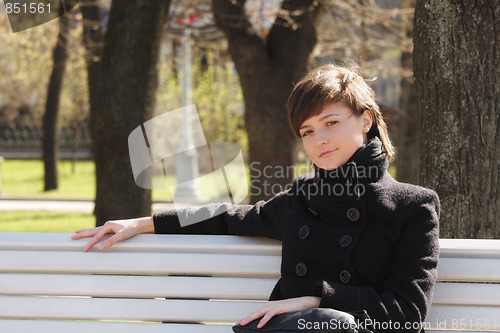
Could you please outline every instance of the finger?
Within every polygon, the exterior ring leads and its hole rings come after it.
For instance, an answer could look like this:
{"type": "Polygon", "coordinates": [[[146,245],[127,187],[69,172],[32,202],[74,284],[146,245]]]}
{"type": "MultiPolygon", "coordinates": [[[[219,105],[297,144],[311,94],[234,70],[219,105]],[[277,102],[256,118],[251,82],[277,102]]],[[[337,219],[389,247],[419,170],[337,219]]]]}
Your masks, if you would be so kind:
{"type": "Polygon", "coordinates": [[[102,239],[103,236],[107,234],[109,230],[104,228],[102,228],[93,238],[87,245],[84,250],[84,252],[86,252],[92,248],[98,241],[102,239]]]}
{"type": "Polygon", "coordinates": [[[94,236],[101,228],[102,227],[96,227],[98,228],[86,229],[76,231],[76,234],[71,237],[74,240],[83,238],[88,237],[94,236]]]}
{"type": "Polygon", "coordinates": [[[70,237],[74,240],[75,240],[87,237],[90,237],[86,235],[81,232],[76,234],[75,234],[70,237]]]}
{"type": "Polygon", "coordinates": [[[257,328],[262,328],[276,313],[270,311],[266,313],[263,318],[262,318],[257,326],[257,328]]]}
{"type": "Polygon", "coordinates": [[[266,312],[266,311],[263,306],[263,308],[260,309],[251,313],[246,317],[242,319],[238,322],[241,325],[246,325],[252,321],[263,316],[266,312]]]}
{"type": "Polygon", "coordinates": [[[103,250],[110,247],[115,244],[115,243],[124,239],[125,239],[124,233],[123,232],[119,232],[109,238],[105,241],[98,247],[102,250],[103,250]]]}
{"type": "Polygon", "coordinates": [[[75,231],[75,234],[71,236],[72,239],[74,240],[82,238],[84,236],[80,233],[84,230],[79,230],[75,231]]]}

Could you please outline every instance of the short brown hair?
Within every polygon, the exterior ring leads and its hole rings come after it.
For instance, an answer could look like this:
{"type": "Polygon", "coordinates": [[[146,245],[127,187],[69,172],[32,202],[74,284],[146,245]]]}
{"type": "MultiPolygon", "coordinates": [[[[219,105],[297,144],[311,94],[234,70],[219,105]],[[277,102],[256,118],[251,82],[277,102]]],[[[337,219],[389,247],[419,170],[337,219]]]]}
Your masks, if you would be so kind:
{"type": "Polygon", "coordinates": [[[373,121],[372,126],[367,134],[368,140],[379,137],[387,153],[389,162],[393,160],[395,153],[395,149],[392,144],[389,137],[386,124],[375,100],[375,94],[373,90],[358,72],[358,67],[343,67],[331,64],[328,64],[317,68],[308,73],[303,79],[296,84],[289,97],[287,105],[289,121],[293,131],[300,138],[299,129],[305,120],[312,116],[318,115],[328,105],[342,100],[350,106],[356,116],[361,116],[366,109],[371,113],[373,121]]]}

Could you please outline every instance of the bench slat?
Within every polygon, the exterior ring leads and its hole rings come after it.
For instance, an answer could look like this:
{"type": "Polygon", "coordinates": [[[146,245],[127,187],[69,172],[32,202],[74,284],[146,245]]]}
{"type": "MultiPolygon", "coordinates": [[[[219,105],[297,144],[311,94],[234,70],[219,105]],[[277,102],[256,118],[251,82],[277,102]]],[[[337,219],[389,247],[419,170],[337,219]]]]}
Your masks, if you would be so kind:
{"type": "MultiPolygon", "coordinates": [[[[117,243],[104,252],[122,251],[143,252],[198,252],[229,253],[263,254],[274,255],[281,255],[281,242],[263,237],[246,237],[226,235],[142,235],[138,235],[124,242],[117,243]]],[[[56,250],[61,251],[82,251],[91,238],[76,240],[70,239],[73,234],[67,233],[0,233],[0,250],[25,250],[48,251],[56,250]]],[[[94,251],[99,252],[96,248],[94,251]]],[[[105,239],[109,237],[105,235],[105,239]]]]}
{"type": "MultiPolygon", "coordinates": [[[[161,324],[151,323],[147,324],[137,323],[121,323],[99,322],[74,322],[60,321],[38,320],[2,320],[0,323],[0,331],[12,333],[24,333],[28,332],[45,333],[63,332],[80,333],[86,333],[90,332],[95,333],[123,332],[144,333],[228,333],[231,329],[231,325],[209,325],[187,324],[161,324]]],[[[426,333],[448,333],[451,331],[437,330],[426,330],[426,333]]],[[[471,331],[467,331],[453,330],[452,333],[471,333],[471,331]]]]}
{"type": "Polygon", "coordinates": [[[267,300],[277,280],[273,279],[253,278],[205,277],[151,276],[84,275],[47,274],[0,274],[0,294],[11,295],[79,296],[147,298],[154,297],[162,297],[214,299],[234,299],[267,300]]]}
{"type": "MultiPolygon", "coordinates": [[[[85,296],[102,297],[128,297],[137,298],[160,297],[194,298],[267,300],[277,279],[215,277],[207,278],[203,277],[155,276],[78,275],[50,274],[0,274],[0,294],[11,295],[85,296]]],[[[462,283],[437,283],[433,300],[434,304],[448,305],[452,304],[500,306],[500,285],[496,284],[462,283]]]]}
{"type": "MultiPolygon", "coordinates": [[[[131,251],[181,251],[202,252],[211,251],[215,252],[240,253],[281,254],[281,245],[279,241],[258,237],[246,237],[225,235],[139,235],[131,239],[116,244],[106,251],[120,250],[131,251]]],[[[82,251],[89,239],[85,239],[74,241],[70,238],[72,234],[68,233],[0,233],[0,250],[34,249],[39,250],[71,250],[82,251]]],[[[500,240],[454,239],[440,239],[440,258],[500,258],[500,240]]]]}
{"type": "Polygon", "coordinates": [[[428,316],[427,321],[431,326],[431,329],[483,330],[500,330],[500,307],[468,306],[455,306],[433,305],[428,316]]]}
{"type": "Polygon", "coordinates": [[[117,253],[113,252],[93,253],[57,251],[45,251],[42,256],[39,252],[31,251],[0,251],[0,272],[13,273],[19,272],[34,273],[62,273],[95,274],[158,275],[204,275],[227,276],[253,276],[277,278],[280,274],[279,269],[281,260],[280,256],[264,255],[193,253],[164,253],[155,255],[148,253],[117,253]]]}
{"type": "Polygon", "coordinates": [[[440,239],[440,258],[483,258],[500,259],[500,240],[486,239],[440,239]]]}
{"type": "MultiPolygon", "coordinates": [[[[58,251],[45,251],[42,256],[39,252],[25,251],[0,251],[0,272],[28,272],[73,273],[157,275],[175,274],[190,275],[245,276],[279,277],[280,256],[266,255],[191,253],[161,253],[163,254],[116,252],[90,253],[58,251]]],[[[439,281],[445,281],[492,282],[500,280],[500,259],[480,259],[442,258],[438,270],[439,281]]]]}
{"type": "Polygon", "coordinates": [[[442,281],[457,282],[461,281],[470,282],[495,282],[500,281],[500,259],[489,259],[445,258],[440,258],[438,268],[438,281],[442,281]]]}
{"type": "Polygon", "coordinates": [[[261,306],[266,302],[252,301],[225,301],[154,299],[131,299],[67,297],[5,296],[0,296],[0,318],[13,319],[45,319],[90,320],[136,321],[155,322],[169,321],[190,323],[197,322],[234,323],[261,306]]]}
{"type": "MultiPolygon", "coordinates": [[[[150,321],[209,322],[234,323],[247,314],[261,306],[264,302],[222,301],[166,300],[152,299],[148,300],[140,299],[113,299],[54,297],[0,296],[0,318],[17,319],[67,319],[150,321]]],[[[500,307],[449,306],[433,305],[427,320],[431,329],[471,329],[475,330],[488,329],[500,329],[500,307]]]]}
{"type": "MultiPolygon", "coordinates": [[[[215,252],[281,254],[281,245],[279,241],[256,237],[245,237],[225,235],[139,235],[131,239],[114,245],[108,252],[114,249],[140,251],[182,251],[205,251],[210,250],[215,252]]],[[[5,249],[70,250],[78,251],[83,249],[89,239],[85,239],[74,241],[70,239],[71,233],[0,233],[0,249],[5,249]]],[[[500,258],[500,240],[454,239],[440,239],[440,257],[445,258],[500,258]]]]}
{"type": "Polygon", "coordinates": [[[433,304],[442,305],[450,305],[454,304],[461,305],[473,305],[496,306],[500,306],[500,284],[474,283],[437,283],[435,289],[433,300],[433,304]]]}
{"type": "Polygon", "coordinates": [[[152,323],[148,324],[136,323],[120,323],[98,322],[75,322],[59,321],[37,320],[2,320],[0,323],[0,331],[11,333],[24,333],[28,332],[45,333],[63,332],[78,333],[98,333],[121,332],[146,333],[226,333],[231,331],[231,326],[225,325],[209,325],[187,324],[158,324],[152,323]]]}

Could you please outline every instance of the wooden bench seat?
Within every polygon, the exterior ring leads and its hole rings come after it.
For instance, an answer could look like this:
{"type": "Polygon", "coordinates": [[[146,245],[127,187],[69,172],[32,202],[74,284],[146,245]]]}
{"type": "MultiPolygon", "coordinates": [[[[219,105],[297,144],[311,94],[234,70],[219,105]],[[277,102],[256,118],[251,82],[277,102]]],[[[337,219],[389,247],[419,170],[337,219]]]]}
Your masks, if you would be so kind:
{"type": "MultiPolygon", "coordinates": [[[[53,332],[58,329],[65,332],[165,332],[216,333],[231,332],[231,325],[263,304],[267,299],[278,277],[281,257],[281,246],[279,242],[262,238],[226,236],[176,235],[141,235],[120,243],[105,251],[93,250],[87,253],[81,252],[88,240],[71,241],[69,234],[0,233],[0,332],[53,332]]],[[[500,331],[500,240],[441,240],[441,254],[439,268],[439,278],[430,315],[426,323],[426,332],[440,332],[444,329],[454,329],[458,332],[500,331]]]]}

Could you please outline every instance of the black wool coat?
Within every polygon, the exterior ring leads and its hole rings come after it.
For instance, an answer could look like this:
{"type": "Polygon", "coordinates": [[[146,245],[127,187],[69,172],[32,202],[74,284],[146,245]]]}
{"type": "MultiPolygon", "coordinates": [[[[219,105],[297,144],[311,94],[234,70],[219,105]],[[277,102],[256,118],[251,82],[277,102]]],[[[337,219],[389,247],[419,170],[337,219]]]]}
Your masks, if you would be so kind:
{"type": "Polygon", "coordinates": [[[438,238],[439,200],[435,191],[418,186],[397,182],[387,171],[388,164],[386,154],[379,139],[375,138],[368,144],[361,147],[346,164],[334,170],[328,171],[317,168],[314,173],[298,177],[289,188],[266,202],[262,201],[254,205],[211,204],[200,208],[158,213],[153,216],[156,233],[211,234],[227,234],[271,237],[282,241],[281,277],[270,296],[270,301],[303,296],[321,296],[320,306],[348,312],[366,310],[378,332],[420,332],[419,324],[424,322],[430,308],[434,285],[436,281],[439,250],[438,238]],[[182,227],[176,214],[183,214],[185,218],[200,216],[209,217],[202,222],[182,227]]]}

